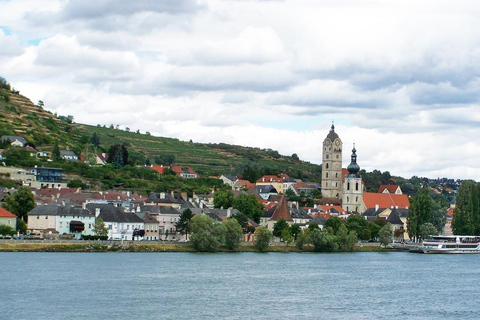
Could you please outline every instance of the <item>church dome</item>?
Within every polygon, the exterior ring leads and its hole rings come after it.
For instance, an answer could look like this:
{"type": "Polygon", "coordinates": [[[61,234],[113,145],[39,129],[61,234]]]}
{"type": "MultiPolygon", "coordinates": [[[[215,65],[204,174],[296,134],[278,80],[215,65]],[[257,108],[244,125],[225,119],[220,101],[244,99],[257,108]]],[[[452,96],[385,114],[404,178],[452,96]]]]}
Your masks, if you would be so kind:
{"type": "Polygon", "coordinates": [[[338,135],[334,130],[334,124],[332,123],[331,129],[326,138],[331,140],[332,142],[336,141],[334,140],[340,137],[338,135]]]}
{"type": "Polygon", "coordinates": [[[357,159],[356,151],[355,146],[354,146],[352,150],[351,161],[352,162],[348,165],[347,169],[349,173],[345,176],[348,177],[359,177],[358,173],[360,170],[360,168],[356,161],[357,159]]]}

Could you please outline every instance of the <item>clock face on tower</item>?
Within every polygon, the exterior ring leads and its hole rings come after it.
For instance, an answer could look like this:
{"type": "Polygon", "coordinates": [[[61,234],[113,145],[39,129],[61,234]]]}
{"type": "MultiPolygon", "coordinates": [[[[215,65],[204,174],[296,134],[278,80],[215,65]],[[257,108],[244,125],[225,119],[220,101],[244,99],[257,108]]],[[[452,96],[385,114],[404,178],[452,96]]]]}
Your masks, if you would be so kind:
{"type": "Polygon", "coordinates": [[[340,145],[340,141],[338,140],[336,140],[335,143],[338,147],[340,145]]]}
{"type": "Polygon", "coordinates": [[[330,145],[330,140],[326,140],[325,144],[328,145],[330,145]]]}

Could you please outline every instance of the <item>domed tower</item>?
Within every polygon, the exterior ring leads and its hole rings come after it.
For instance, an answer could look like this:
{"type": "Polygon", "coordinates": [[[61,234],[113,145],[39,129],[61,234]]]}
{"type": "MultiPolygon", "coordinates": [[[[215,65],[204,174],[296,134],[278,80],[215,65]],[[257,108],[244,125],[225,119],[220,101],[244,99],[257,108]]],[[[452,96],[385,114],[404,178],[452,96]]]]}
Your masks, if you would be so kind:
{"type": "Polygon", "coordinates": [[[345,180],[343,186],[342,208],[348,212],[360,212],[363,201],[363,189],[361,176],[359,174],[360,168],[357,163],[357,159],[356,150],[354,145],[352,150],[351,161],[347,168],[349,173],[345,175],[345,180]]]}
{"type": "Polygon", "coordinates": [[[335,129],[333,122],[331,127],[332,128],[323,142],[322,172],[322,196],[325,198],[333,198],[342,199],[342,152],[343,144],[337,133],[333,130],[335,129]]]}

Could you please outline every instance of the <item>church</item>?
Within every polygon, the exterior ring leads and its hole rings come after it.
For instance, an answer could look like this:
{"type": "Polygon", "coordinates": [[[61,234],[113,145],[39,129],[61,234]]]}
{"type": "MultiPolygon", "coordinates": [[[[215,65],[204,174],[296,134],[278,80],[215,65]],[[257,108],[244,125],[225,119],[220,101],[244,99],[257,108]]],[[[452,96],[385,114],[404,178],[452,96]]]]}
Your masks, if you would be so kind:
{"type": "Polygon", "coordinates": [[[364,184],[360,174],[360,167],[357,163],[357,151],[354,143],[351,155],[351,161],[347,168],[342,168],[342,155],[343,143],[339,136],[335,131],[335,127],[333,123],[331,128],[323,143],[322,170],[322,182],[321,184],[323,203],[341,205],[346,212],[351,213],[361,214],[371,209],[377,211],[380,209],[408,209],[410,205],[408,196],[402,193],[400,187],[396,186],[394,192],[384,192],[390,188],[381,187],[378,193],[366,192],[364,184]]]}

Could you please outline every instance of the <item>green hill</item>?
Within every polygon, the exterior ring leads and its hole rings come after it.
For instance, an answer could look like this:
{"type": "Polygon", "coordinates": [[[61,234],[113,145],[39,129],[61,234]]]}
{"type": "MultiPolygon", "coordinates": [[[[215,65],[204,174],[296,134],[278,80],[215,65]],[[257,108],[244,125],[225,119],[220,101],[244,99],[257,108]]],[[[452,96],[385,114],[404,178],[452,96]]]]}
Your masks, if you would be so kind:
{"type": "Polygon", "coordinates": [[[321,166],[307,162],[301,161],[295,156],[282,156],[276,150],[245,147],[225,144],[206,144],[182,141],[172,138],[156,137],[146,133],[127,132],[110,127],[81,124],[73,122],[73,117],[56,115],[31,102],[27,97],[3,89],[0,98],[0,135],[18,135],[23,137],[37,149],[52,151],[56,142],[63,149],[73,150],[77,155],[93,152],[108,152],[110,146],[117,144],[124,144],[127,148],[131,165],[160,164],[165,156],[174,156],[175,165],[190,166],[198,173],[205,176],[228,174],[242,174],[246,168],[253,170],[258,174],[271,174],[286,173],[293,177],[314,181],[320,181],[321,173],[321,166]],[[95,131],[101,143],[96,150],[89,142],[95,131]]]}

